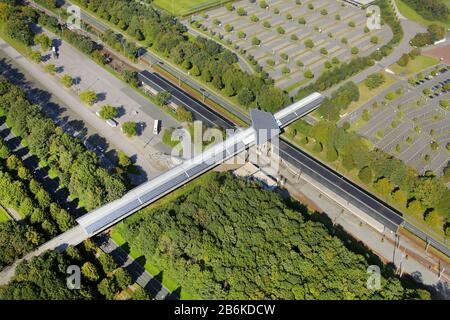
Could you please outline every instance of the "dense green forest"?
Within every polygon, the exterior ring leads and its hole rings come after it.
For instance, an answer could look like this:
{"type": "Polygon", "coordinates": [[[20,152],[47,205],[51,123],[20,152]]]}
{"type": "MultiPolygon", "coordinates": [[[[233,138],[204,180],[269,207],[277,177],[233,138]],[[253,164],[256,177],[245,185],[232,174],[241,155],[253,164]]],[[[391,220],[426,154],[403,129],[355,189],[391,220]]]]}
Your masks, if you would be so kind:
{"type": "Polygon", "coordinates": [[[18,224],[13,221],[8,221],[4,222],[0,222],[0,271],[6,266],[12,263],[29,252],[41,242],[41,235],[34,228],[23,224],[18,224]]]}
{"type": "Polygon", "coordinates": [[[368,254],[354,252],[350,241],[344,241],[332,234],[322,222],[314,221],[305,208],[296,203],[284,200],[276,193],[263,190],[258,183],[243,179],[235,179],[229,174],[209,174],[202,183],[168,203],[146,209],[118,225],[118,230],[130,245],[145,255],[147,259],[195,297],[201,299],[396,299],[429,298],[429,293],[423,290],[408,289],[383,266],[382,291],[370,291],[366,287],[368,265],[373,263],[368,254]]]}

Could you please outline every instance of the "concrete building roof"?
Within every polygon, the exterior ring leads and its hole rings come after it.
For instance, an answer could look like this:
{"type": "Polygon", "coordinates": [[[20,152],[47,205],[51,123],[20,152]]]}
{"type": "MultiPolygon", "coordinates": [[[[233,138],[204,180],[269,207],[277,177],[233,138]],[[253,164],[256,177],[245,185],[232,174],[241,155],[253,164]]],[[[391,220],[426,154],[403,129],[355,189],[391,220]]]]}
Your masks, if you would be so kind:
{"type": "Polygon", "coordinates": [[[374,0],[344,0],[344,1],[361,7],[366,7],[376,1],[374,0]]]}
{"type": "Polygon", "coordinates": [[[263,144],[272,138],[280,133],[280,129],[278,124],[273,114],[268,112],[266,112],[256,109],[251,109],[250,113],[252,121],[252,126],[256,133],[256,143],[259,145],[263,144]]]}

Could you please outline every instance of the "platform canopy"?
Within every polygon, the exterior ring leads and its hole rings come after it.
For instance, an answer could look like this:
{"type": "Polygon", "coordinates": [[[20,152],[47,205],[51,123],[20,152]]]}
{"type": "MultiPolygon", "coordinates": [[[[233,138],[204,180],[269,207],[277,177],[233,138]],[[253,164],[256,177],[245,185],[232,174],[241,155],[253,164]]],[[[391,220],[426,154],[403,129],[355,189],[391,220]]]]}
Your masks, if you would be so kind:
{"type": "Polygon", "coordinates": [[[261,145],[270,140],[274,137],[280,134],[280,129],[278,124],[273,114],[269,112],[265,112],[257,109],[251,109],[250,113],[252,121],[252,126],[255,131],[256,135],[256,141],[257,145],[261,145]]]}

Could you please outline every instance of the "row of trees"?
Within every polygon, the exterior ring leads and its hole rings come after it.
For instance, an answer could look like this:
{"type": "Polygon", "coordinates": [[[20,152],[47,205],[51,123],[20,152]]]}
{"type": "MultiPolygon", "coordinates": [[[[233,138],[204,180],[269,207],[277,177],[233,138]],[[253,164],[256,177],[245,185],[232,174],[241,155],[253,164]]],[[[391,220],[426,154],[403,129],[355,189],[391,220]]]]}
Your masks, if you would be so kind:
{"type": "Polygon", "coordinates": [[[352,102],[358,101],[360,96],[358,86],[352,82],[348,82],[332,93],[330,98],[326,97],[320,106],[317,111],[322,118],[331,121],[335,121],[339,120],[341,112],[347,109],[352,102]]]}
{"type": "Polygon", "coordinates": [[[33,178],[30,172],[24,165],[21,159],[14,154],[10,153],[2,139],[0,142],[0,188],[0,201],[3,206],[7,208],[11,208],[20,213],[21,216],[27,219],[47,236],[54,236],[60,231],[65,231],[75,225],[74,218],[66,211],[53,202],[51,195],[46,191],[40,183],[33,178]]]}
{"type": "Polygon", "coordinates": [[[120,35],[109,29],[102,34],[102,40],[115,50],[122,53],[130,59],[135,59],[138,54],[138,46],[134,43],[129,41],[120,35]]]}
{"type": "MultiPolygon", "coordinates": [[[[151,6],[146,6],[136,2],[105,0],[98,1],[88,0],[81,0],[80,4],[96,13],[100,17],[109,21],[125,31],[131,36],[138,40],[143,40],[147,46],[152,47],[159,52],[194,75],[200,77],[204,82],[209,83],[218,90],[222,90],[224,94],[231,97],[238,95],[240,101],[245,106],[258,106],[262,109],[270,111],[277,110],[289,102],[287,94],[272,85],[270,80],[259,75],[248,75],[236,66],[237,56],[215,42],[202,37],[198,37],[192,40],[185,35],[186,28],[165,11],[158,11],[151,6]]],[[[107,38],[114,39],[113,35],[109,33],[107,38]]]]}
{"type": "Polygon", "coordinates": [[[43,187],[40,183],[33,178],[31,173],[19,157],[9,151],[8,146],[0,139],[0,204],[5,208],[16,211],[23,219],[22,223],[17,223],[14,221],[8,221],[4,223],[0,223],[0,269],[10,264],[30,251],[36,246],[46,239],[55,236],[59,233],[67,230],[75,225],[75,220],[67,211],[54,202],[51,196],[43,187]]]}
{"type": "Polygon", "coordinates": [[[97,48],[96,43],[87,37],[71,31],[67,29],[60,30],[57,19],[44,14],[40,14],[35,10],[29,7],[19,6],[13,4],[1,3],[2,9],[2,14],[1,18],[5,25],[5,29],[8,35],[12,38],[19,41],[28,46],[33,45],[35,41],[38,44],[44,44],[43,49],[44,49],[50,45],[49,41],[41,36],[34,37],[34,34],[30,25],[38,23],[61,35],[63,39],[67,41],[79,49],[86,54],[92,54],[97,48]]]}
{"type": "Polygon", "coordinates": [[[381,12],[382,22],[388,24],[393,33],[393,38],[385,45],[368,56],[364,57],[359,57],[353,58],[350,62],[342,64],[326,71],[321,74],[314,83],[300,89],[295,98],[300,99],[315,91],[324,91],[347,79],[370,66],[374,65],[374,60],[378,61],[390,54],[395,46],[400,42],[403,37],[403,31],[390,1],[386,0],[378,0],[374,3],[381,8],[381,12]]]}
{"type": "Polygon", "coordinates": [[[41,112],[39,107],[30,103],[27,99],[24,90],[4,80],[0,80],[0,104],[9,124],[15,129],[17,133],[27,141],[31,152],[41,160],[46,161],[59,178],[60,185],[67,187],[71,194],[79,199],[88,211],[118,198],[125,193],[126,187],[122,177],[113,172],[109,172],[99,166],[99,162],[95,153],[87,150],[77,139],[64,132],[62,128],[55,125],[53,121],[41,112]]]}
{"type": "Polygon", "coordinates": [[[289,127],[287,134],[293,139],[297,139],[301,144],[309,146],[315,153],[324,155],[328,161],[347,171],[359,176],[361,182],[375,189],[383,199],[393,203],[404,211],[421,220],[425,220],[431,227],[450,233],[450,191],[446,186],[444,180],[431,172],[421,175],[400,160],[378,149],[370,150],[363,138],[351,131],[346,131],[349,127],[347,122],[343,127],[338,127],[332,122],[324,121],[312,126],[301,120],[289,127]]]}
{"type": "Polygon", "coordinates": [[[29,16],[26,15],[26,13],[16,7],[11,6],[6,3],[0,3],[1,13],[1,20],[5,25],[5,30],[8,36],[23,43],[28,46],[31,46],[33,43],[34,34],[31,30],[30,25],[31,20],[29,16]]]}
{"type": "Polygon", "coordinates": [[[224,175],[212,174],[203,178],[202,184],[169,203],[143,211],[134,219],[127,219],[117,227],[123,237],[166,275],[172,278],[196,298],[203,299],[396,299],[429,298],[429,293],[423,290],[405,288],[401,282],[380,265],[383,271],[381,291],[368,290],[366,286],[367,276],[366,272],[369,262],[367,257],[351,251],[340,238],[331,235],[329,230],[323,224],[309,219],[305,208],[284,200],[276,193],[263,190],[258,183],[243,179],[235,179],[229,174],[224,175]]]}

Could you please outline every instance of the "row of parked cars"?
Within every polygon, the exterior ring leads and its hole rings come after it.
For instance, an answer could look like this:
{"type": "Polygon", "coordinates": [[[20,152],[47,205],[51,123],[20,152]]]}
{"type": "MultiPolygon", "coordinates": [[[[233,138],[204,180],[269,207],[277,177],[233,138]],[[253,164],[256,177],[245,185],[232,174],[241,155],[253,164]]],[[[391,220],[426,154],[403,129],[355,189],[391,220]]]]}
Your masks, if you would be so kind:
{"type": "MultiPolygon", "coordinates": [[[[434,78],[432,74],[425,76],[424,78],[419,80],[415,82],[416,85],[420,85],[426,83],[424,82],[429,81],[433,79],[434,78]]],[[[443,68],[439,70],[439,71],[435,73],[435,76],[440,76],[438,75],[443,74],[449,71],[450,70],[446,67],[443,68]]]]}
{"type": "Polygon", "coordinates": [[[432,93],[429,96],[430,99],[434,99],[434,98],[442,95],[448,92],[450,92],[450,89],[446,89],[445,86],[445,85],[450,83],[450,78],[445,79],[447,80],[442,81],[435,85],[431,88],[432,93]]]}

